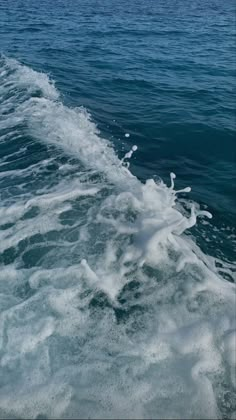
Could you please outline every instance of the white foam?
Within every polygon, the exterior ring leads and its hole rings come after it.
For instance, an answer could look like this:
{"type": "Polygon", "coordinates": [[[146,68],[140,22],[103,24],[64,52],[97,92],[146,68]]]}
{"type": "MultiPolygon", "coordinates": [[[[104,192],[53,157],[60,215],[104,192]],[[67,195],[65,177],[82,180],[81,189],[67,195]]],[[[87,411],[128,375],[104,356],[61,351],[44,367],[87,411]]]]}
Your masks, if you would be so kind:
{"type": "MultiPolygon", "coordinates": [[[[1,74],[1,92],[10,93],[4,110],[14,109],[11,114],[5,114],[1,127],[9,128],[23,122],[33,140],[55,145],[81,162],[83,170],[75,169],[72,163],[59,164],[55,174],[59,178],[50,183],[44,172],[51,159],[40,162],[25,169],[2,172],[2,180],[17,177],[42,176],[46,183],[29,191],[23,181],[18,198],[0,202],[0,248],[4,261],[0,274],[0,417],[8,417],[93,418],[219,418],[233,415],[233,403],[223,399],[226,386],[229,399],[235,384],[235,285],[228,282],[219,275],[213,259],[203,253],[186,231],[196,224],[198,217],[211,217],[210,213],[203,211],[194,203],[189,204],[189,213],[178,203],[178,194],[190,192],[190,187],[175,191],[175,174],[171,173],[170,186],[150,179],[143,184],[124,166],[138,148],[134,145],[121,162],[108,141],[102,138],[87,112],[82,109],[70,109],[59,102],[59,95],[54,85],[47,76],[36,72],[14,61],[5,59],[1,74]]],[[[232,265],[225,268],[232,271],[232,265]]]]}
{"type": "Polygon", "coordinates": [[[59,99],[59,93],[55,87],[53,80],[50,80],[48,76],[43,73],[37,72],[30,68],[21,64],[16,60],[8,58],[5,58],[5,68],[0,74],[0,80],[2,81],[1,88],[2,92],[5,87],[12,90],[16,87],[25,87],[30,94],[34,92],[36,88],[39,89],[45,97],[55,100],[59,99]],[[8,72],[10,69],[10,75],[8,72]]]}
{"type": "Polygon", "coordinates": [[[60,185],[56,192],[52,192],[47,194],[43,194],[37,197],[32,198],[25,203],[25,208],[27,209],[31,207],[36,206],[47,208],[54,207],[58,204],[69,200],[73,200],[85,196],[91,196],[96,195],[99,190],[100,189],[96,187],[84,188],[84,186],[77,182],[71,182],[70,186],[66,186],[60,185]]]}

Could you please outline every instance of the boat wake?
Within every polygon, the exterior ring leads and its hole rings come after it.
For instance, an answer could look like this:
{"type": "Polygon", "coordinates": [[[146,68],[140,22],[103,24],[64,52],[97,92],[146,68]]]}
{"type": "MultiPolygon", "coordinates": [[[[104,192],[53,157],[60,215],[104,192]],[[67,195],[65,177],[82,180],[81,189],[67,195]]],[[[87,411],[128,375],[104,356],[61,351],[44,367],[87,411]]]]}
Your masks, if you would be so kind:
{"type": "MultiPolygon", "coordinates": [[[[65,106],[52,80],[46,75],[5,57],[0,57],[0,190],[1,194],[0,211],[0,417],[55,418],[233,418],[236,411],[234,399],[235,386],[235,285],[222,278],[212,257],[203,254],[188,231],[197,223],[197,218],[210,218],[211,214],[185,198],[184,203],[177,198],[190,192],[190,187],[176,192],[174,183],[175,175],[171,174],[170,185],[149,179],[143,184],[130,172],[128,161],[136,151],[136,145],[120,161],[109,141],[103,139],[87,111],[65,106]]],[[[225,268],[232,276],[232,266],[225,268]]]]}

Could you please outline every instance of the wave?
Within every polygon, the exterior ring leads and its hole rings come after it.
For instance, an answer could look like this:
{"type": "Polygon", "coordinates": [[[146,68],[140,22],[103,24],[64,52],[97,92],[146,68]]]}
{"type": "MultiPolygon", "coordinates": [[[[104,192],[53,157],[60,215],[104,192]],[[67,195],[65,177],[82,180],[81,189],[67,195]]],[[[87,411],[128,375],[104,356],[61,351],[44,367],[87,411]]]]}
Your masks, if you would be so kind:
{"type": "Polygon", "coordinates": [[[2,193],[0,208],[0,260],[2,267],[0,278],[0,371],[0,416],[94,418],[220,418],[234,414],[233,396],[236,384],[234,375],[235,311],[235,286],[220,276],[213,258],[203,253],[187,231],[197,223],[197,217],[211,218],[211,213],[199,209],[198,205],[185,198],[184,207],[178,199],[179,194],[191,192],[189,187],[181,191],[175,191],[175,175],[171,174],[170,187],[162,181],[148,180],[143,184],[129,171],[129,160],[137,149],[135,145],[120,161],[109,141],[102,138],[89,113],[84,108],[70,108],[65,106],[55,84],[46,74],[37,72],[11,59],[0,57],[0,102],[2,113],[0,124],[0,149],[3,153],[0,163],[0,186],[2,193]],[[30,162],[30,146],[38,142],[47,148],[49,156],[42,158],[37,152],[37,162],[30,162]],[[27,155],[28,163],[24,168],[17,166],[20,158],[25,160],[27,155]],[[8,151],[9,144],[14,145],[13,150],[8,151]]]}

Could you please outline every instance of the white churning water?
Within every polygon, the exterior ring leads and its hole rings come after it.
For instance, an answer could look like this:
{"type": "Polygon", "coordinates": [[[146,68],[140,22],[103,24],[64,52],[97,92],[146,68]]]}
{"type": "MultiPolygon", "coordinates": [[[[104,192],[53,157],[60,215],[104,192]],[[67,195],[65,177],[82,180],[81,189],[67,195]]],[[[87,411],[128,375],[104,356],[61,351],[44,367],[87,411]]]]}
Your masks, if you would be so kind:
{"type": "Polygon", "coordinates": [[[210,214],[191,201],[185,200],[185,209],[178,200],[178,194],[190,192],[190,187],[178,192],[174,188],[175,175],[171,174],[171,186],[149,179],[143,184],[130,172],[127,161],[138,148],[134,145],[121,161],[109,142],[102,137],[85,109],[70,109],[64,105],[54,84],[48,77],[3,56],[0,60],[0,147],[5,152],[0,161],[0,253],[1,257],[0,284],[0,417],[35,418],[40,416],[52,418],[222,418],[230,410],[234,419],[233,404],[235,388],[235,285],[220,277],[213,258],[203,254],[191,236],[185,232],[197,223],[197,217],[210,218],[210,214]],[[8,169],[9,162],[14,162],[15,166],[8,169]]]}

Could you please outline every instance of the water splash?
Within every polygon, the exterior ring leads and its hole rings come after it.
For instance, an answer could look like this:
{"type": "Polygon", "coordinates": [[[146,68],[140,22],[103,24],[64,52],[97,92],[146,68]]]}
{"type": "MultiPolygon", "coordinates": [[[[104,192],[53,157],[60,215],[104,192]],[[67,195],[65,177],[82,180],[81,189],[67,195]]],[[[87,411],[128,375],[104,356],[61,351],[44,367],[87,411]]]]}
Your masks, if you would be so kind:
{"type": "Polygon", "coordinates": [[[120,161],[110,143],[102,138],[88,113],[83,109],[72,109],[63,105],[55,85],[47,76],[6,58],[0,58],[0,96],[2,114],[0,124],[0,144],[5,147],[10,141],[15,148],[0,161],[2,193],[0,207],[0,255],[2,267],[0,274],[0,417],[99,418],[220,418],[234,412],[235,368],[235,286],[220,276],[212,259],[201,251],[187,231],[196,224],[198,217],[210,218],[211,214],[190,202],[188,212],[180,205],[179,194],[190,192],[190,187],[175,191],[175,175],[171,173],[170,187],[161,180],[148,179],[143,184],[130,172],[127,163],[137,149],[135,145],[120,161]],[[49,156],[21,168],[17,166],[19,156],[27,156],[28,146],[38,142],[47,146],[49,156]],[[16,168],[7,169],[12,157],[16,157],[16,168]],[[30,143],[21,145],[27,135],[30,143]]]}

